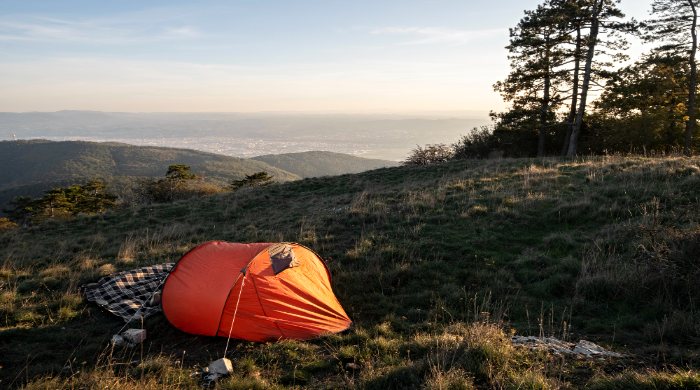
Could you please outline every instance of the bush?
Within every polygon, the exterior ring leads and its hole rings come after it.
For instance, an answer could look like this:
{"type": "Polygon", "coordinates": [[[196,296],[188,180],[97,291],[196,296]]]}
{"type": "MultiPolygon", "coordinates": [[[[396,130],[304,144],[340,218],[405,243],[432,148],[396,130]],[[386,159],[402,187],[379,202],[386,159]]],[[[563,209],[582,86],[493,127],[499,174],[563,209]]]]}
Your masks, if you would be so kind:
{"type": "MultiPolygon", "coordinates": [[[[84,184],[78,184],[65,187],[57,187],[45,192],[42,197],[35,199],[25,196],[15,198],[11,203],[13,208],[7,211],[9,219],[17,223],[24,224],[49,218],[65,218],[75,216],[79,214],[99,214],[113,208],[117,205],[117,196],[107,192],[105,183],[100,180],[92,180],[84,184]]],[[[3,225],[0,221],[0,230],[3,225]]]]}
{"type": "Polygon", "coordinates": [[[205,181],[200,177],[192,173],[189,166],[182,164],[169,165],[165,178],[156,180],[152,179],[145,179],[140,182],[139,195],[141,201],[161,203],[169,202],[214,194],[225,191],[222,187],[216,184],[205,181]]]}
{"type": "Polygon", "coordinates": [[[418,146],[412,152],[404,162],[404,165],[428,165],[445,162],[452,159],[454,156],[453,148],[445,144],[429,144],[424,147],[418,146]]]}
{"type": "Polygon", "coordinates": [[[465,135],[457,142],[453,146],[454,154],[453,158],[458,159],[487,158],[496,149],[495,138],[492,129],[486,125],[479,128],[473,128],[469,134],[465,135]]]}
{"type": "Polygon", "coordinates": [[[146,202],[164,203],[210,195],[223,192],[224,188],[214,183],[207,182],[200,178],[194,178],[196,179],[182,180],[177,181],[168,179],[150,180],[143,180],[140,184],[140,200],[146,202]]]}
{"type": "Polygon", "coordinates": [[[5,217],[0,217],[0,231],[13,229],[17,227],[18,225],[9,219],[5,217]]]}
{"type": "Polygon", "coordinates": [[[232,191],[235,191],[241,188],[246,187],[257,187],[269,185],[273,182],[273,177],[266,172],[262,171],[250,175],[246,175],[244,179],[231,181],[229,186],[232,191]]]}

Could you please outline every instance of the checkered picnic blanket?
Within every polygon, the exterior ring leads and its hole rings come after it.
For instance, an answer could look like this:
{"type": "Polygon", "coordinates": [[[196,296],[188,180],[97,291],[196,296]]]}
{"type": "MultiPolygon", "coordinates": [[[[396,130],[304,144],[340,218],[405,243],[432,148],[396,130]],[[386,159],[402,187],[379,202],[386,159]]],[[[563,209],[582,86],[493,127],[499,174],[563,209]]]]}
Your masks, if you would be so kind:
{"type": "Polygon", "coordinates": [[[160,303],[160,293],[163,282],[173,267],[175,263],[165,263],[117,273],[101,278],[99,281],[82,286],[87,300],[94,302],[128,322],[133,319],[145,318],[162,310],[160,303]]]}

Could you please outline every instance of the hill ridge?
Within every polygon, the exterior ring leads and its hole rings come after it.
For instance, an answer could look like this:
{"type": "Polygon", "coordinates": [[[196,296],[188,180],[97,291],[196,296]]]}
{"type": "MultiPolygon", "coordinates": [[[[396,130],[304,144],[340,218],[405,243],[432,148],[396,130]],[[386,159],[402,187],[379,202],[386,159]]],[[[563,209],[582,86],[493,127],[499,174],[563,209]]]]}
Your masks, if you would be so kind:
{"type": "Polygon", "coordinates": [[[262,155],[253,157],[251,159],[264,162],[268,164],[293,173],[303,178],[358,173],[374,169],[396,166],[400,164],[395,161],[365,158],[331,151],[316,150],[314,151],[262,155]]]}

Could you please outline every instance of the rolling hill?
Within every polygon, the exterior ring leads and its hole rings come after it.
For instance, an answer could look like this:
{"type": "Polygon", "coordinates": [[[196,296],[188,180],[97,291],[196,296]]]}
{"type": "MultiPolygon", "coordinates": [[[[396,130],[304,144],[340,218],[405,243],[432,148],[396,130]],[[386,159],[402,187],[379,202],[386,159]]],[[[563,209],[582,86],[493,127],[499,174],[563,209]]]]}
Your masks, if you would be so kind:
{"type": "Polygon", "coordinates": [[[362,158],[346,154],[323,151],[311,151],[307,152],[257,156],[251,159],[261,161],[304,178],[339,175],[353,173],[358,173],[378,168],[391,167],[399,165],[399,163],[394,161],[362,158]]]}
{"type": "Polygon", "coordinates": [[[209,181],[223,183],[260,171],[267,171],[279,181],[297,180],[298,176],[259,161],[225,156],[193,150],[131,145],[116,143],[101,143],[78,141],[63,141],[29,140],[27,141],[0,141],[0,164],[3,168],[0,172],[0,211],[8,207],[10,201],[18,196],[36,196],[53,187],[74,184],[94,178],[100,178],[107,182],[111,191],[121,196],[129,196],[137,184],[135,179],[146,177],[163,177],[170,164],[183,163],[191,166],[194,172],[209,181]]]}
{"type": "Polygon", "coordinates": [[[222,183],[235,179],[241,179],[244,175],[262,171],[268,172],[278,181],[296,180],[302,177],[324,176],[358,172],[397,164],[390,161],[366,159],[339,153],[323,152],[310,152],[263,156],[253,159],[238,158],[186,149],[128,145],[119,143],[102,143],[78,141],[61,141],[32,140],[28,141],[0,141],[0,194],[0,209],[6,207],[9,201],[18,196],[35,196],[52,187],[69,184],[93,178],[101,178],[112,184],[112,190],[118,193],[129,190],[133,185],[134,177],[162,177],[170,164],[183,163],[191,166],[193,171],[209,180],[222,183]]]}
{"type": "Polygon", "coordinates": [[[281,181],[295,180],[299,177],[271,166],[263,162],[185,149],[141,146],[113,143],[101,143],[77,141],[65,141],[59,142],[39,140],[29,141],[8,141],[0,142],[0,165],[4,168],[0,173],[0,190],[43,183],[72,180],[96,177],[109,178],[122,176],[141,177],[156,177],[163,176],[167,170],[168,165],[178,163],[190,165],[193,171],[208,178],[219,180],[225,180],[242,177],[247,174],[265,170],[281,181]]]}
{"type": "Polygon", "coordinates": [[[597,157],[570,159],[513,159],[451,162],[433,166],[388,168],[352,175],[305,179],[254,189],[170,203],[115,210],[108,213],[0,231],[0,383],[1,387],[58,388],[176,389],[198,387],[197,369],[224,354],[227,339],[192,336],[176,330],[160,314],[144,321],[149,336],[142,349],[110,348],[109,339],[124,323],[84,301],[77,287],[116,271],[174,261],[197,244],[214,239],[236,242],[300,242],[316,251],[327,260],[336,295],[355,325],[350,331],[313,340],[258,343],[232,341],[227,355],[235,362],[233,375],[222,380],[218,388],[352,388],[375,389],[439,388],[490,389],[628,389],[637,388],[692,389],[700,387],[699,269],[700,243],[698,196],[700,162],[698,158],[597,157]],[[621,353],[626,357],[585,359],[512,346],[511,334],[552,336],[567,340],[587,339],[621,353]]]}

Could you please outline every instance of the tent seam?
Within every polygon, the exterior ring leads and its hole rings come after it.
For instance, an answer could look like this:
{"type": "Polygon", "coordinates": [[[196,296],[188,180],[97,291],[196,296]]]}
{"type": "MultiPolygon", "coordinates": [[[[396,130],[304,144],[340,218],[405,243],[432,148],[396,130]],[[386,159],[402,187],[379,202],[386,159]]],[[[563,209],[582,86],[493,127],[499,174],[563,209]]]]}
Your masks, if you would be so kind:
{"type": "MultiPolygon", "coordinates": [[[[230,288],[221,310],[220,319],[219,319],[216,331],[215,336],[219,336],[219,332],[223,318],[224,310],[225,312],[226,305],[238,281],[241,277],[242,274],[244,278],[245,276],[246,275],[241,272],[240,271],[238,276],[235,280],[231,288],[230,288]]],[[[242,294],[242,289],[243,285],[241,288],[241,292],[242,294]]]]}
{"type": "MultiPolygon", "coordinates": [[[[256,294],[255,294],[257,298],[264,315],[267,318],[269,318],[260,299],[260,297],[258,289],[252,274],[250,279],[252,283],[255,290],[256,294]]],[[[273,320],[272,322],[273,322],[283,338],[285,338],[286,337],[284,333],[277,322],[273,320]]]]}
{"type": "MultiPolygon", "coordinates": [[[[233,290],[239,279],[241,274],[245,277],[248,268],[253,261],[262,253],[270,247],[270,245],[255,254],[246,264],[243,268],[239,273],[239,275],[234,282],[228,292],[222,308],[221,307],[220,319],[219,319],[216,331],[215,336],[219,336],[219,332],[223,318],[223,315],[226,308],[226,304],[228,301],[233,290]]],[[[221,242],[219,241],[212,241],[215,242],[221,242]]],[[[257,288],[256,290],[256,296],[257,294],[257,288]]]]}

